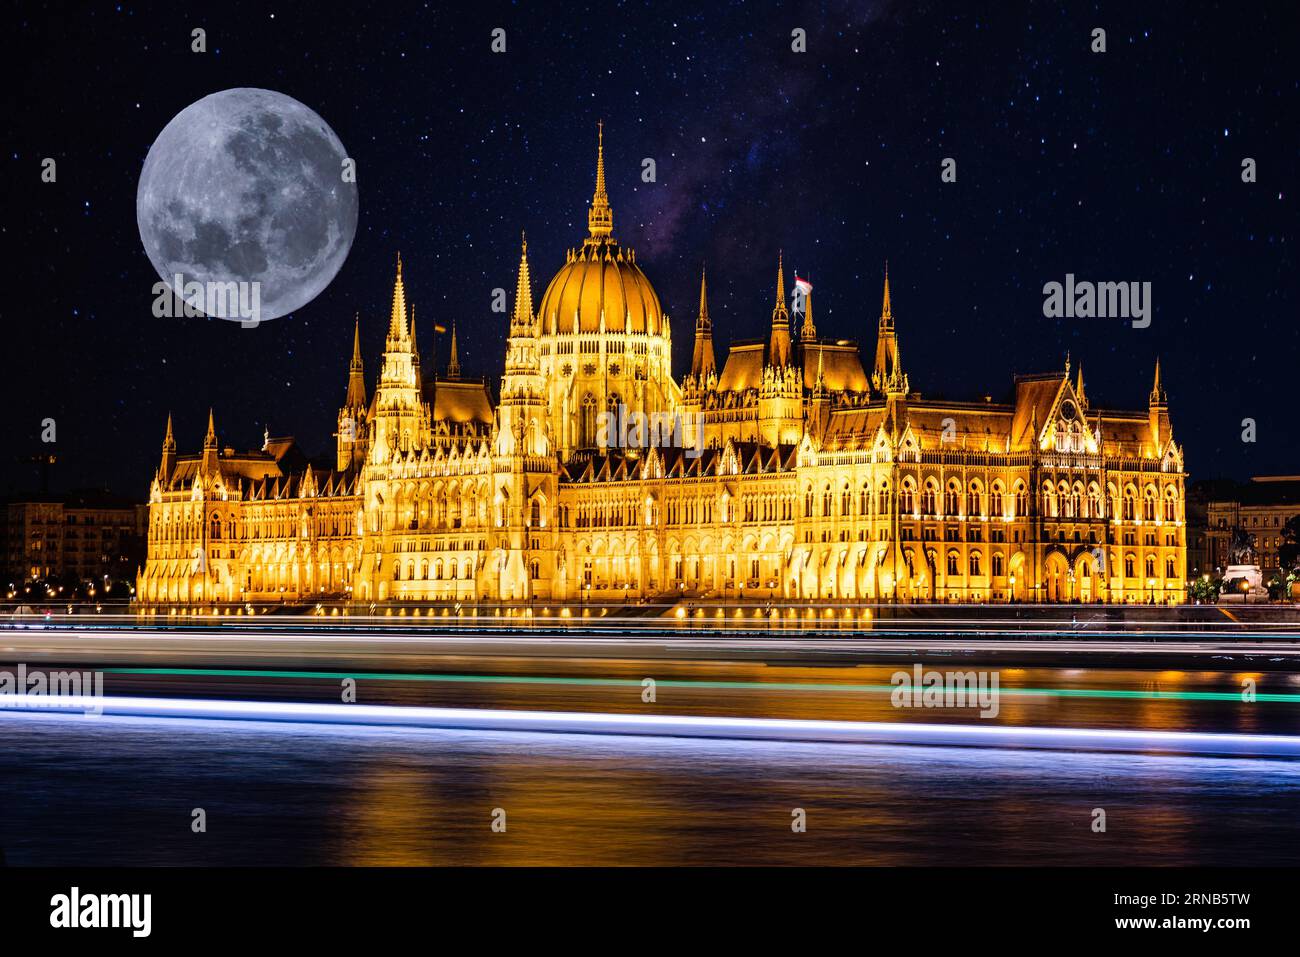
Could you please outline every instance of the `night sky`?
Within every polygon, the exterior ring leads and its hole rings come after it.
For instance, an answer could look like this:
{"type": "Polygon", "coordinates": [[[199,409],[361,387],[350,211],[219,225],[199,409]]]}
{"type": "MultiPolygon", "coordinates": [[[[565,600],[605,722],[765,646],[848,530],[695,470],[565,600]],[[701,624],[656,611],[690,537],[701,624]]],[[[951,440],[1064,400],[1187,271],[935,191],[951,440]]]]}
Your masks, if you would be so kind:
{"type": "Polygon", "coordinates": [[[435,323],[458,324],[462,367],[499,381],[508,318],[489,309],[495,286],[513,291],[521,228],[528,233],[536,302],[568,247],[581,244],[593,185],[596,121],[603,117],[614,236],[633,248],[673,319],[675,375],[688,366],[701,263],[707,264],[717,347],[766,333],[778,254],[815,283],[814,312],[821,335],[859,339],[869,363],[887,258],[903,363],[916,391],[955,398],[1008,397],[1013,376],[1081,363],[1094,406],[1144,408],[1157,354],[1192,478],[1300,472],[1294,417],[1300,333],[1294,284],[1300,85],[1292,4],[987,4],[866,3],[480,4],[464,10],[371,3],[327,6],[224,3],[212,10],[100,4],[75,14],[32,2],[6,14],[7,97],[1,218],[8,281],[0,306],[8,353],[0,392],[8,420],[0,491],[35,487],[31,455],[54,451],[56,488],[98,486],[144,497],[171,410],[182,454],[199,450],[211,404],[223,443],[256,448],[264,431],[296,435],[310,454],[327,453],[345,387],[354,313],[360,311],[368,385],[373,388],[399,248],[427,359],[435,323]],[[201,96],[231,87],[268,87],[301,100],[327,120],[357,163],[361,218],[350,257],[331,287],[301,311],[250,330],[220,319],[152,317],[154,275],[135,226],[136,182],[151,142],[174,115],[201,96]],[[1042,286],[1070,272],[1092,281],[1151,281],[1155,315],[1146,330],[1119,319],[1044,319],[1042,286]],[[57,159],[58,182],[41,183],[41,158],[57,159]],[[1093,27],[1107,29],[1107,53],[1089,52],[1093,27]],[[190,52],[192,28],[206,29],[208,53],[190,52]],[[1241,182],[1242,157],[1258,161],[1258,182],[1241,182]],[[56,419],[57,444],[40,443],[42,419],[56,419]],[[940,182],[942,158],[957,160],[957,183],[940,182]],[[640,182],[642,158],[656,159],[658,182],[640,182]],[[1258,420],[1258,442],[1242,443],[1242,419],[1258,420]],[[507,53],[492,54],[490,32],[507,30],[507,53]],[[807,53],[791,52],[793,28],[807,30],[807,53]]]}

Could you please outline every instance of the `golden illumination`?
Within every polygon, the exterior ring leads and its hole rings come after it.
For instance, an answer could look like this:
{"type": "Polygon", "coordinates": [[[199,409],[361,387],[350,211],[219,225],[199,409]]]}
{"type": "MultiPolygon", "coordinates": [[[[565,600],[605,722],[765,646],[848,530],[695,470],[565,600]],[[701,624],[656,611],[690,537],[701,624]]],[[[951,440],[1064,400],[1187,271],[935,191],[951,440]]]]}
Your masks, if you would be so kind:
{"type": "Polygon", "coordinates": [[[522,239],[499,389],[462,375],[454,331],[446,367],[422,364],[414,310],[399,255],[376,390],[369,396],[357,322],[354,328],[332,468],[308,464],[292,438],[266,437],[261,449],[244,453],[221,447],[211,413],[200,454],[178,455],[170,417],[150,492],[148,561],[136,584],[140,605],[156,610],[218,605],[253,614],[253,605],[348,603],[354,614],[421,616],[418,603],[437,602],[460,618],[495,602],[495,617],[522,621],[554,602],[560,617],[608,615],[611,607],[664,597],[678,618],[704,618],[703,605],[755,606],[751,617],[780,619],[767,602],[810,602],[805,618],[834,618],[833,602],[1182,602],[1186,559],[1183,452],[1174,441],[1159,369],[1145,410],[1094,409],[1079,370],[1016,376],[1006,402],[948,402],[911,391],[886,269],[873,361],[850,340],[824,337],[811,323],[811,298],[787,304],[783,260],[777,250],[770,333],[761,340],[735,342],[718,369],[703,275],[690,369],[679,380],[672,377],[670,320],[633,251],[615,241],[601,126],[598,135],[595,184],[582,245],[568,252],[535,308],[527,241],[522,239]],[[611,409],[626,416],[680,415],[688,426],[668,443],[636,446],[596,424],[611,409]]]}

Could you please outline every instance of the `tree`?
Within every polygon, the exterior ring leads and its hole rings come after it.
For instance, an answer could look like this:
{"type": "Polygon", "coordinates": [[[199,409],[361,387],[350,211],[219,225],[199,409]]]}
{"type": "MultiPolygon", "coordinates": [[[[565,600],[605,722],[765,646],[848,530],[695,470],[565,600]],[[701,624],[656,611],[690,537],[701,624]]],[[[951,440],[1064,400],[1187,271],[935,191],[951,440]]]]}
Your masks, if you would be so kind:
{"type": "Polygon", "coordinates": [[[1291,516],[1282,528],[1281,539],[1282,543],[1279,548],[1279,567],[1285,572],[1293,572],[1300,569],[1300,514],[1291,516]]]}

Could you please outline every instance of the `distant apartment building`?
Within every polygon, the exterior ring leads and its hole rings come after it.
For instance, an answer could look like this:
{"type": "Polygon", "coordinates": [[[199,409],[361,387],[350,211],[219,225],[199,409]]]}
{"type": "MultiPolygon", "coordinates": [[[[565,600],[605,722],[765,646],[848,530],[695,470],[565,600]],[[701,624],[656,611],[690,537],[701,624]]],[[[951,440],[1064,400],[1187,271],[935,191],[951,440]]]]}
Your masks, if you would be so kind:
{"type": "Polygon", "coordinates": [[[113,579],[131,580],[144,562],[148,507],[98,490],[59,495],[44,494],[12,495],[0,502],[0,556],[3,560],[3,584],[7,587],[38,579],[85,581],[103,579],[106,575],[113,579]]]}

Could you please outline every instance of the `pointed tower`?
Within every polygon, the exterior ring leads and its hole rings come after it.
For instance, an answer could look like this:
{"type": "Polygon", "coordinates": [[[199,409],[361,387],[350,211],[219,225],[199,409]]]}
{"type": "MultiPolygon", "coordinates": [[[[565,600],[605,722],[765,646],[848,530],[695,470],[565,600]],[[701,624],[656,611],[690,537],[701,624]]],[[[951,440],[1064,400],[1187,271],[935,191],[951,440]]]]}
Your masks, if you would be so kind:
{"type": "Polygon", "coordinates": [[[410,320],[409,324],[410,338],[410,346],[417,389],[422,391],[423,385],[421,366],[421,357],[417,339],[416,311],[413,302],[410,306],[410,320]]]}
{"type": "Polygon", "coordinates": [[[1082,362],[1078,365],[1075,393],[1081,408],[1086,409],[1088,404],[1085,392],[1082,362]]]}
{"type": "Polygon", "coordinates": [[[167,419],[165,435],[162,445],[162,452],[158,475],[160,483],[165,489],[176,466],[176,445],[173,432],[172,416],[169,411],[167,419]]]}
{"type": "Polygon", "coordinates": [[[812,292],[810,288],[804,295],[804,314],[800,332],[800,339],[802,343],[812,343],[816,341],[816,332],[811,301],[812,292]]]}
{"type": "Polygon", "coordinates": [[[367,397],[364,376],[364,370],[359,337],[359,313],[355,322],[352,355],[349,365],[348,385],[344,403],[339,412],[336,436],[336,466],[339,471],[344,471],[354,466],[359,466],[364,459],[365,447],[365,425],[367,410],[367,397]]]}
{"type": "Polygon", "coordinates": [[[795,444],[799,442],[804,428],[802,404],[804,384],[802,368],[797,368],[793,360],[789,316],[785,301],[783,259],[779,254],[775,305],[773,309],[767,363],[763,371],[758,404],[759,434],[763,441],[770,446],[795,444]]]}
{"type": "Polygon", "coordinates": [[[809,413],[808,432],[819,438],[824,432],[829,420],[830,395],[824,377],[824,350],[818,348],[818,359],[817,372],[809,405],[809,413]]]}
{"type": "Polygon", "coordinates": [[[216,471],[218,456],[218,442],[215,430],[213,411],[210,407],[208,425],[203,445],[202,466],[202,472],[209,473],[216,471]]]}
{"type": "Polygon", "coordinates": [[[779,253],[775,304],[772,313],[772,325],[769,346],[768,365],[777,368],[783,368],[791,363],[791,340],[788,311],[785,300],[783,262],[783,258],[779,253]]]}
{"type": "Polygon", "coordinates": [[[450,380],[458,380],[461,376],[461,369],[458,357],[457,331],[454,319],[452,325],[446,376],[450,380]]]}
{"type": "Polygon", "coordinates": [[[420,385],[419,365],[407,310],[402,261],[399,252],[392,297],[392,305],[381,371],[375,397],[375,416],[368,446],[371,463],[388,462],[396,451],[405,453],[423,447],[424,438],[422,426],[425,421],[420,385]]]}
{"type": "Polygon", "coordinates": [[[359,313],[355,317],[354,332],[354,340],[351,359],[349,365],[349,377],[344,407],[365,409],[367,402],[366,388],[364,377],[364,369],[359,336],[359,313]]]}
{"type": "Polygon", "coordinates": [[[407,323],[407,311],[403,277],[403,266],[400,252],[398,252],[396,263],[396,275],[393,292],[387,343],[391,352],[394,344],[403,343],[409,341],[409,331],[407,323]]]}
{"type": "Polygon", "coordinates": [[[1152,447],[1152,457],[1159,457],[1171,438],[1171,431],[1167,396],[1162,384],[1160,360],[1156,359],[1153,386],[1149,395],[1148,416],[1150,436],[1152,447]]]}
{"type": "Polygon", "coordinates": [[[597,239],[608,238],[612,233],[612,210],[607,196],[603,151],[603,120],[598,122],[598,150],[595,191],[588,216],[590,238],[597,239]]]}
{"type": "MultiPolygon", "coordinates": [[[[507,346],[505,373],[502,380],[497,445],[499,454],[518,454],[535,455],[546,454],[544,383],[540,370],[540,356],[536,318],[532,312],[531,282],[526,237],[521,237],[521,256],[518,268],[515,305],[512,315],[507,346]]],[[[453,357],[456,348],[453,338],[453,357]]]]}
{"type": "Polygon", "coordinates": [[[897,337],[893,318],[887,262],[885,272],[882,311],[878,325],[877,347],[874,367],[872,375],[872,383],[878,391],[887,395],[906,395],[909,390],[908,377],[902,372],[897,337]]]}
{"type": "Polygon", "coordinates": [[[695,339],[690,374],[696,381],[697,387],[703,387],[703,383],[709,375],[716,372],[716,365],[713,344],[711,319],[708,312],[705,270],[702,267],[699,310],[695,331],[695,339]]]}
{"type": "Polygon", "coordinates": [[[541,372],[538,326],[533,310],[526,237],[522,237],[514,309],[512,313],[493,444],[493,483],[497,525],[505,537],[499,540],[506,553],[492,584],[499,599],[525,600],[548,595],[555,573],[554,507],[557,500],[557,471],[547,421],[546,381],[541,372]]]}

